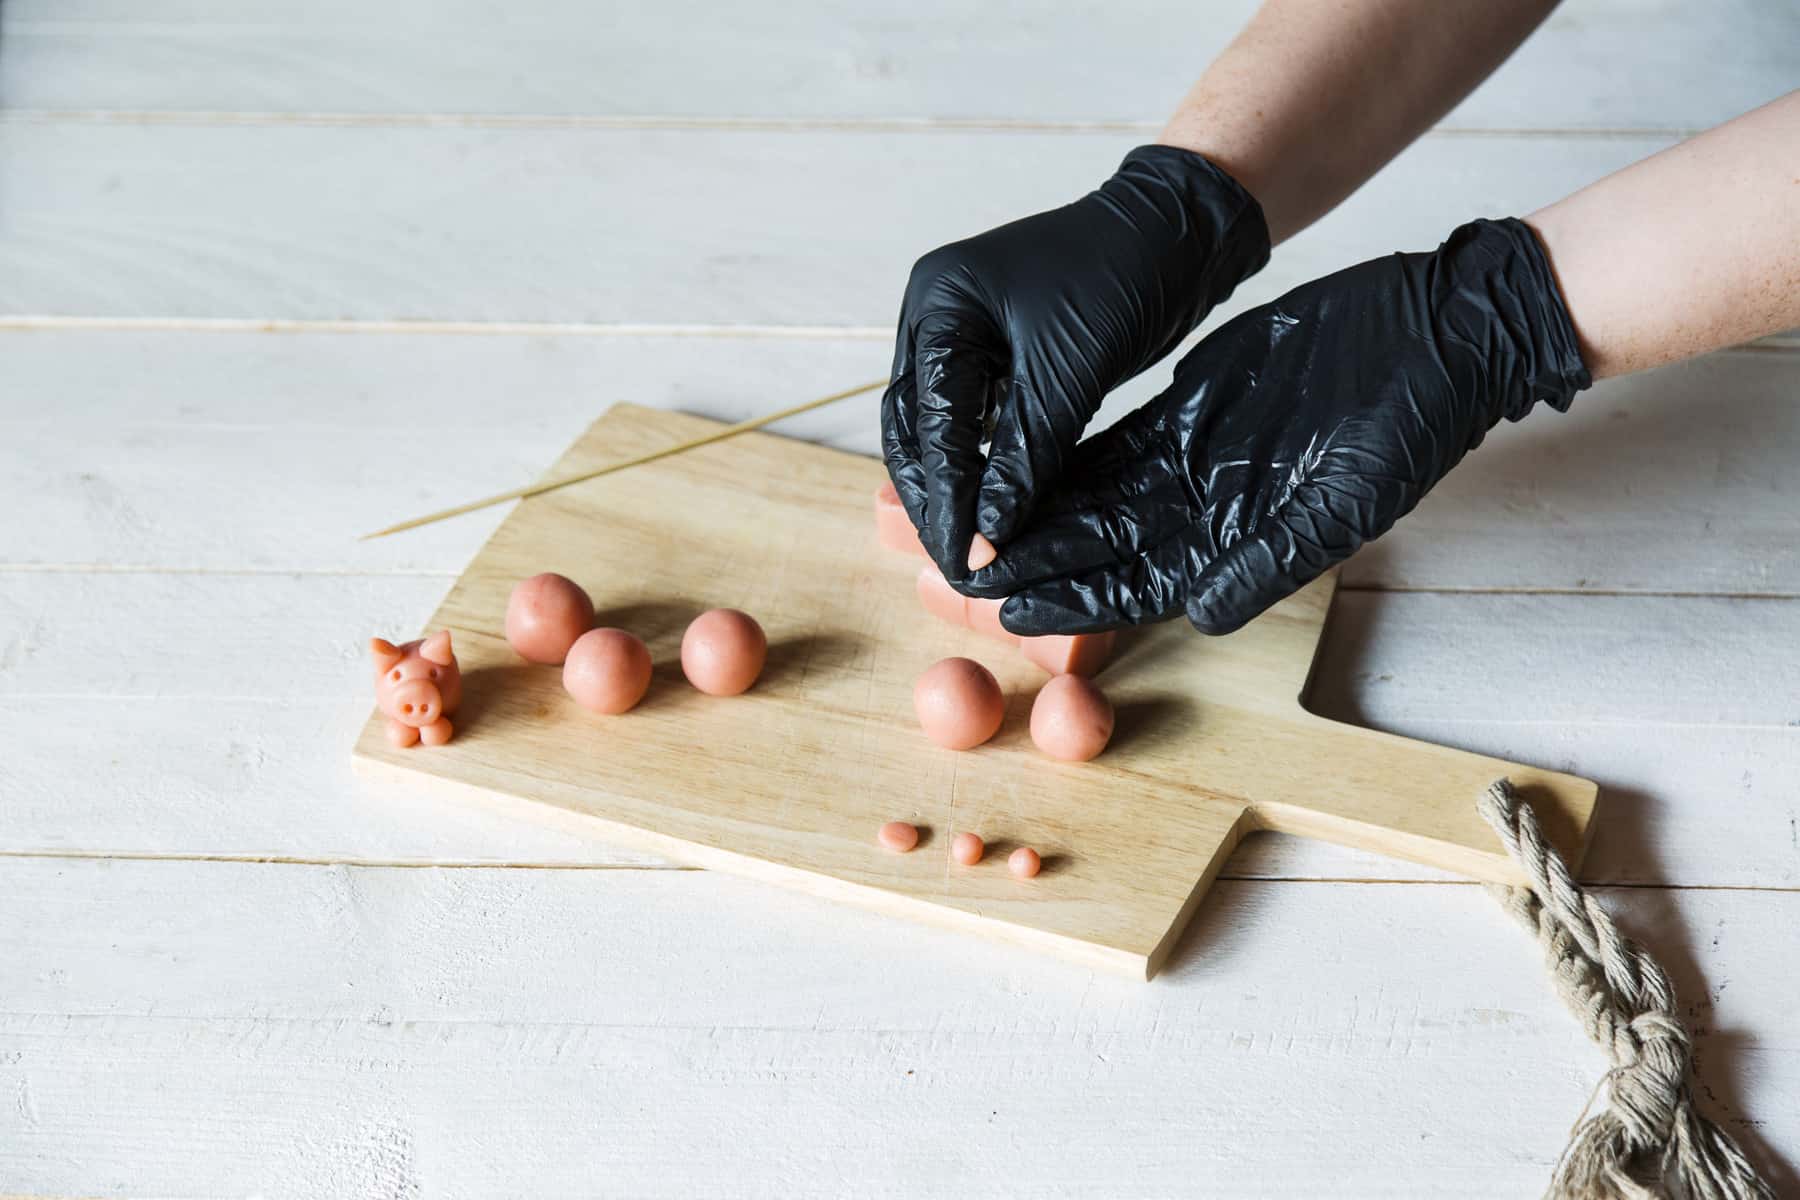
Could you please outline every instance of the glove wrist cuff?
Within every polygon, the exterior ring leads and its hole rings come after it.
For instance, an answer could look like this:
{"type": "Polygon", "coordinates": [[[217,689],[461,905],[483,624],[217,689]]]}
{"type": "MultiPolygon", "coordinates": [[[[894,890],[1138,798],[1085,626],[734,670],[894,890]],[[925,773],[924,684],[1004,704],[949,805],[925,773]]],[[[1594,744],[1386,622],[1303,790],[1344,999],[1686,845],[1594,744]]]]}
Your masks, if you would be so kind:
{"type": "Polygon", "coordinates": [[[1503,419],[1518,421],[1540,402],[1566,412],[1575,394],[1591,385],[1592,377],[1581,357],[1573,323],[1542,246],[1529,226],[1515,218],[1472,221],[1454,230],[1436,254],[1431,286],[1436,293],[1440,331],[1466,346],[1493,345],[1497,335],[1512,352],[1485,355],[1486,389],[1491,402],[1489,425],[1503,419]]]}
{"type": "Polygon", "coordinates": [[[1540,332],[1541,368],[1543,394],[1536,397],[1559,411],[1567,411],[1575,393],[1592,386],[1592,376],[1582,357],[1572,318],[1544,246],[1532,228],[1521,219],[1508,219],[1504,224],[1510,226],[1521,246],[1520,267],[1531,279],[1533,289],[1541,301],[1537,326],[1540,332]]]}
{"type": "Polygon", "coordinates": [[[1267,223],[1260,204],[1237,180],[1199,152],[1161,144],[1146,144],[1127,153],[1115,178],[1142,184],[1156,184],[1167,189],[1179,202],[1185,218],[1184,234],[1205,263],[1199,278],[1201,315],[1228,297],[1239,283],[1262,268],[1269,259],[1271,247],[1267,223]]]}

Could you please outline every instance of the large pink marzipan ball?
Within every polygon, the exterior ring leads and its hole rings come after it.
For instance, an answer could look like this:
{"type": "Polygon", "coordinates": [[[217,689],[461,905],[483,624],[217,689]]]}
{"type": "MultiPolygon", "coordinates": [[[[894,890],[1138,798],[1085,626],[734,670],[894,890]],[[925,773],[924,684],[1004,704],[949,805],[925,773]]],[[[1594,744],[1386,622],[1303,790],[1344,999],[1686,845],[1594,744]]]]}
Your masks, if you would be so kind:
{"type": "Polygon", "coordinates": [[[576,640],[594,626],[595,610],[591,599],[581,587],[565,577],[552,573],[542,573],[521,581],[511,592],[506,610],[504,630],[507,640],[514,650],[529,661],[549,665],[562,664],[576,640]]]}
{"type": "Polygon", "coordinates": [[[938,745],[957,750],[967,750],[988,741],[999,729],[1004,717],[1005,699],[995,676],[979,663],[967,658],[953,657],[936,662],[918,677],[914,692],[915,712],[926,735],[938,745]]]}
{"type": "Polygon", "coordinates": [[[1039,692],[1030,714],[1030,734],[1037,746],[1050,757],[1064,761],[1081,762],[1094,758],[1105,748],[1114,731],[1115,710],[1096,684],[1080,675],[1066,674],[1052,677],[1039,692]]]}

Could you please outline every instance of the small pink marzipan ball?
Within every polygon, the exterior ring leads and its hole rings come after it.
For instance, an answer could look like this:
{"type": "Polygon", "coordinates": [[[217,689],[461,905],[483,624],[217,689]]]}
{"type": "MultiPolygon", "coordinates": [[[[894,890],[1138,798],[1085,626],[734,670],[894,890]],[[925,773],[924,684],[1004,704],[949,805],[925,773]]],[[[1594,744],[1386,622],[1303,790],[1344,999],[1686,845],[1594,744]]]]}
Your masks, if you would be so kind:
{"type": "Polygon", "coordinates": [[[964,831],[956,834],[952,840],[950,855],[958,863],[970,867],[980,862],[985,853],[985,844],[979,836],[971,832],[964,831]]]}
{"type": "Polygon", "coordinates": [[[877,832],[877,839],[884,848],[895,853],[904,853],[913,849],[919,841],[919,831],[914,825],[900,821],[891,821],[882,825],[877,832]]]}
{"type": "Polygon", "coordinates": [[[1041,868],[1041,859],[1036,851],[1028,847],[1019,847],[1012,852],[1008,860],[1009,871],[1015,876],[1024,879],[1035,877],[1041,868]]]}

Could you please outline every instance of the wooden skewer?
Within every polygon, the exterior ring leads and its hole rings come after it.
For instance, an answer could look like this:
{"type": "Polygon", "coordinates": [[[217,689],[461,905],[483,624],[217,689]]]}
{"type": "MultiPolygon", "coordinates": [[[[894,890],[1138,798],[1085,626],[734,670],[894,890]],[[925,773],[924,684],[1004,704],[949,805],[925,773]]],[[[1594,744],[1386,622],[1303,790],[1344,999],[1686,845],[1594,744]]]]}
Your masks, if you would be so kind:
{"type": "Polygon", "coordinates": [[[506,491],[405,521],[362,536],[359,540],[366,541],[394,534],[512,500],[529,497],[670,456],[766,426],[783,419],[886,386],[888,381],[881,379],[786,408],[773,413],[743,421],[694,439],[580,474],[506,491]]]}

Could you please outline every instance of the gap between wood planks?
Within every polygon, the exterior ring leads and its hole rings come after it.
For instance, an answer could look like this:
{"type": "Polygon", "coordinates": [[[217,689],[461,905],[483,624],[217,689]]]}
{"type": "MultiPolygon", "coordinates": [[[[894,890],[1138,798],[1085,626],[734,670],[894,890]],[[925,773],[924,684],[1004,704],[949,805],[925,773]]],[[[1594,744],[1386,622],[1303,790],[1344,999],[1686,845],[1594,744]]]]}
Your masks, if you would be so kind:
{"type": "MultiPolygon", "coordinates": [[[[241,709],[257,706],[280,708],[298,705],[335,705],[341,701],[312,696],[297,701],[287,696],[268,697],[242,696],[215,693],[97,692],[54,692],[0,693],[0,707],[23,702],[139,703],[149,700],[159,703],[182,703],[229,704],[241,709]]],[[[1583,726],[1589,729],[1657,730],[1776,733],[1800,733],[1800,722],[1710,722],[1698,724],[1680,719],[1588,719],[1583,726]]],[[[1508,718],[1454,717],[1438,719],[1435,723],[1442,728],[1490,729],[1516,727],[1541,727],[1547,722],[1533,717],[1508,718]]],[[[1368,725],[1339,721],[1354,728],[1391,732],[1368,725]]]]}
{"type": "MultiPolygon", "coordinates": [[[[637,338],[687,338],[858,341],[887,342],[895,335],[892,326],[832,325],[513,321],[438,319],[371,319],[101,316],[46,314],[0,314],[0,332],[86,331],[311,334],[397,334],[479,336],[563,336],[637,338]]],[[[1712,354],[1800,352],[1800,330],[1716,350],[1712,354]]]]}
{"type": "MultiPolygon", "coordinates": [[[[0,122],[28,124],[129,124],[195,126],[278,125],[320,127],[649,130],[733,132],[1018,133],[1141,133],[1153,136],[1163,128],[1161,120],[1100,120],[1086,121],[993,117],[737,117],[717,115],[426,113],[291,112],[247,110],[15,109],[0,111],[0,122]]],[[[1704,127],[1618,126],[1580,127],[1486,127],[1443,125],[1428,130],[1423,137],[1468,138],[1687,138],[1704,131],[1704,127]]]]}
{"type": "MultiPolygon", "coordinates": [[[[252,854],[127,851],[31,850],[0,849],[0,860],[90,860],[168,863],[205,863],[315,867],[345,867],[367,870],[422,870],[604,872],[705,872],[705,868],[678,863],[656,864],[577,863],[521,860],[453,860],[371,859],[344,857],[252,854]]],[[[1428,879],[1393,877],[1289,875],[1252,875],[1221,872],[1217,880],[1253,884],[1276,883],[1458,887],[1486,886],[1478,881],[1461,879],[1428,879]]],[[[1717,892],[1800,893],[1800,886],[1677,884],[1645,882],[1585,882],[1587,890],[1717,892]]]]}
{"type": "Polygon", "coordinates": [[[426,335],[642,337],[856,341],[892,341],[893,326],[852,326],[747,324],[735,325],[670,323],[507,321],[440,319],[396,320],[362,319],[192,317],[121,317],[43,314],[0,315],[0,332],[88,331],[309,334],[421,334],[426,335]]]}

